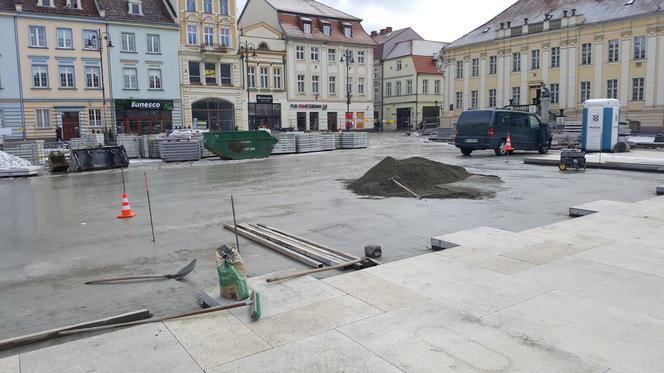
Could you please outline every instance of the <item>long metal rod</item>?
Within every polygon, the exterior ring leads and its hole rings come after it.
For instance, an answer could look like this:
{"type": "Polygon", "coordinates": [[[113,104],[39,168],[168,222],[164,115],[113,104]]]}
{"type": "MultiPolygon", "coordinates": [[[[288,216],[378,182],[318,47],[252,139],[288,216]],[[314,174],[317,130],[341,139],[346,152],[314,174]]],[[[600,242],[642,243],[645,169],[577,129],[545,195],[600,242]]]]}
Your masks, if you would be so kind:
{"type": "Polygon", "coordinates": [[[149,190],[147,173],[148,172],[144,171],[145,179],[146,192],[149,211],[150,222],[152,234],[152,242],[156,242],[153,220],[151,208],[151,203],[149,190]]]}
{"type": "Polygon", "coordinates": [[[291,237],[298,240],[313,246],[319,247],[325,250],[346,258],[349,260],[361,259],[350,254],[346,253],[340,251],[319,243],[314,242],[304,238],[281,230],[273,227],[262,224],[257,225],[261,227],[286,236],[291,237]]]}
{"type": "Polygon", "coordinates": [[[389,180],[392,180],[395,184],[403,189],[417,198],[421,200],[422,198],[421,196],[410,189],[403,184],[398,181],[397,181],[394,177],[389,180]]]}
{"type": "MultiPolygon", "coordinates": [[[[234,199],[232,195],[231,196],[231,200],[233,219],[234,227],[237,228],[236,217],[234,202],[234,199]]],[[[238,252],[240,252],[239,239],[237,229],[234,230],[236,242],[236,248],[238,252]]]]}
{"type": "Polygon", "coordinates": [[[126,193],[125,181],[123,168],[121,165],[120,169],[121,169],[122,182],[123,190],[123,194],[127,194],[126,193]]]}
{"type": "Polygon", "coordinates": [[[311,274],[321,272],[348,267],[361,262],[363,259],[358,259],[353,261],[342,263],[332,266],[309,270],[297,272],[282,276],[278,276],[267,278],[266,281],[268,283],[286,280],[311,274]]]}

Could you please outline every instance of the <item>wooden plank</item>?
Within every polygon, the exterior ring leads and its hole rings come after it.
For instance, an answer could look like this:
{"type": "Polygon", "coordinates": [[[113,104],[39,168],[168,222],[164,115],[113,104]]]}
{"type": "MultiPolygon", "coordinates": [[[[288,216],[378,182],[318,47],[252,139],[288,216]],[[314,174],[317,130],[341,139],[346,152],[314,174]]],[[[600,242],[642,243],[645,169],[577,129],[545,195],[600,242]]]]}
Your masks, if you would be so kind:
{"type": "Polygon", "coordinates": [[[309,270],[298,272],[293,273],[282,276],[278,276],[267,278],[266,282],[270,283],[299,277],[315,273],[337,269],[342,269],[359,263],[364,259],[359,259],[348,262],[342,263],[332,266],[316,269],[309,270]]]}

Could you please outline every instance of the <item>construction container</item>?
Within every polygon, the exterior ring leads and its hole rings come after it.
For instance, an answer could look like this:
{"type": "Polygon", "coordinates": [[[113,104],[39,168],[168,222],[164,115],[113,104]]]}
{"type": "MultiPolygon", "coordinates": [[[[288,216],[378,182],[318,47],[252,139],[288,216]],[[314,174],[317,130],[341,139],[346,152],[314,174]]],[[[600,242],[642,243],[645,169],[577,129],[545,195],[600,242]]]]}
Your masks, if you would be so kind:
{"type": "Polygon", "coordinates": [[[125,148],[122,146],[114,146],[112,147],[103,147],[84,149],[71,149],[69,165],[69,172],[76,172],[97,170],[123,167],[128,167],[129,161],[125,148]]]}
{"type": "Polygon", "coordinates": [[[584,106],[582,120],[582,128],[581,147],[584,151],[591,152],[611,152],[614,146],[618,141],[619,119],[620,102],[615,99],[594,99],[584,101],[584,106]]]}
{"type": "Polygon", "coordinates": [[[269,156],[278,140],[266,131],[258,130],[259,131],[211,132],[203,134],[205,148],[223,159],[234,160],[260,158],[265,158],[269,156]]]}

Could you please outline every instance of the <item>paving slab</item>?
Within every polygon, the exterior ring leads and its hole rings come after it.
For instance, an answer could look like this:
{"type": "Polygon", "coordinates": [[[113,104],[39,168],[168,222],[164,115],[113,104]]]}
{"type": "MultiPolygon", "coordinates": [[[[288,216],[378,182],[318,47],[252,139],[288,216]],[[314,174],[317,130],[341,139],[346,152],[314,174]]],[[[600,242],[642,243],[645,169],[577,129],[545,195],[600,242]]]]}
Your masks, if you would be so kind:
{"type": "Polygon", "coordinates": [[[546,292],[553,289],[546,285],[536,284],[469,264],[446,258],[445,251],[422,255],[393,263],[367,269],[371,273],[404,287],[418,292],[427,297],[438,300],[448,307],[477,316],[482,316],[517,303],[546,292]]]}
{"type": "Polygon", "coordinates": [[[660,186],[657,186],[656,189],[656,193],[659,197],[659,195],[664,195],[664,185],[660,186]]]}
{"type": "Polygon", "coordinates": [[[488,227],[480,227],[472,229],[440,236],[432,238],[432,246],[438,245],[443,248],[451,248],[457,246],[462,246],[487,249],[500,253],[502,251],[543,241],[536,237],[521,235],[518,233],[500,229],[488,227]]]}
{"type": "Polygon", "coordinates": [[[580,217],[600,212],[618,215],[633,213],[637,209],[633,204],[629,203],[604,200],[600,200],[575,206],[569,208],[569,215],[575,217],[580,217]]]}
{"type": "Polygon", "coordinates": [[[331,372],[374,373],[396,373],[401,371],[383,359],[369,351],[361,345],[346,337],[336,330],[332,330],[280,347],[276,348],[208,370],[207,373],[232,373],[241,372],[245,373],[288,372],[326,373],[331,372]]]}
{"type": "Polygon", "coordinates": [[[445,251],[445,257],[453,259],[482,268],[505,274],[511,274],[533,267],[534,264],[497,254],[487,250],[468,247],[460,246],[445,251]]]}
{"type": "Polygon", "coordinates": [[[15,356],[12,356],[0,359],[0,372],[5,373],[20,373],[19,362],[19,356],[17,355],[13,355],[15,356]]]}
{"type": "MultiPolygon", "coordinates": [[[[228,312],[223,311],[210,314],[165,322],[166,326],[180,343],[202,368],[206,369],[269,349],[272,347],[245,325],[228,312]]],[[[242,308],[246,310],[247,306],[242,308]]]]}
{"type": "Polygon", "coordinates": [[[536,343],[529,343],[520,336],[507,330],[485,325],[480,319],[451,310],[434,301],[430,301],[353,323],[337,329],[342,333],[407,372],[439,372],[443,371],[466,372],[604,372],[602,368],[567,352],[536,343]]]}
{"type": "Polygon", "coordinates": [[[365,271],[357,271],[347,274],[335,276],[322,280],[326,283],[385,312],[394,310],[428,300],[428,298],[418,293],[395,284],[380,277],[365,271]]]}
{"type": "Polygon", "coordinates": [[[653,243],[636,246],[620,242],[612,242],[603,244],[575,255],[574,256],[579,258],[617,267],[654,275],[664,278],[664,242],[653,243]]]}
{"type": "Polygon", "coordinates": [[[553,291],[543,295],[487,316],[482,320],[498,328],[509,329],[521,334],[526,342],[546,345],[565,351],[617,372],[660,372],[664,364],[664,323],[660,320],[614,307],[560,291],[553,291]]]}
{"type": "Polygon", "coordinates": [[[564,291],[570,293],[599,302],[664,320],[664,279],[660,277],[573,257],[569,257],[517,273],[515,277],[530,281],[543,283],[564,291]]]}
{"type": "Polygon", "coordinates": [[[159,373],[166,372],[199,373],[203,371],[162,323],[154,323],[125,329],[25,353],[20,355],[20,363],[21,373],[58,373],[91,372],[100,373],[111,372],[116,373],[126,372],[159,373]]]}
{"type": "Polygon", "coordinates": [[[381,313],[381,310],[351,296],[345,295],[339,297],[269,317],[263,318],[259,321],[247,324],[256,333],[273,346],[281,345],[303,339],[340,326],[381,313]]]}
{"type": "Polygon", "coordinates": [[[555,240],[548,240],[543,242],[531,245],[518,249],[511,250],[503,253],[504,256],[517,260],[535,265],[540,265],[590,249],[587,245],[577,245],[576,243],[566,242],[555,240]]]}

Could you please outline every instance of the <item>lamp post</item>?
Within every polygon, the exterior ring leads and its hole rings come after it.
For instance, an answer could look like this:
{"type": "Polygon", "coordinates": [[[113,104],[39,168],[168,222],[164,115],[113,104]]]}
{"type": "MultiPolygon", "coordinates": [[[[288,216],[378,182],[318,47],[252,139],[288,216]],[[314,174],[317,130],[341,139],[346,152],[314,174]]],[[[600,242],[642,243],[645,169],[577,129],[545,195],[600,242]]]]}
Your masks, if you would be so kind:
{"type": "Polygon", "coordinates": [[[100,118],[102,122],[104,128],[104,132],[105,140],[108,135],[108,132],[105,118],[106,108],[106,100],[104,80],[103,50],[101,39],[107,41],[106,46],[108,48],[114,47],[110,38],[110,34],[106,32],[102,32],[99,28],[97,34],[91,34],[89,38],[86,43],[86,47],[89,48],[96,47],[99,53],[100,59],[100,85],[102,92],[102,114],[100,118]]]}
{"type": "Polygon", "coordinates": [[[346,67],[346,83],[345,87],[346,93],[346,101],[347,109],[345,115],[345,123],[346,131],[350,131],[350,125],[349,121],[350,107],[352,94],[351,91],[352,87],[349,87],[349,73],[351,65],[354,61],[352,54],[352,50],[346,49],[340,60],[341,63],[345,63],[346,67]]]}
{"type": "MultiPolygon", "coordinates": [[[[241,58],[245,65],[245,85],[247,93],[247,127],[249,130],[250,122],[250,96],[249,73],[249,57],[257,57],[255,46],[247,41],[245,41],[244,44],[241,43],[239,51],[241,58]]],[[[254,73],[254,78],[256,75],[254,73]]]]}

